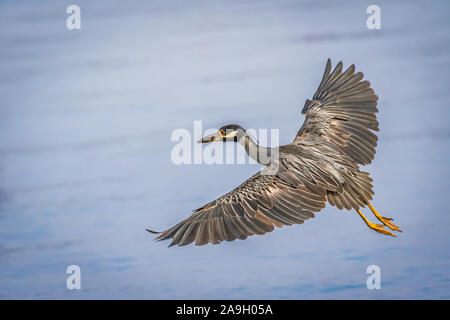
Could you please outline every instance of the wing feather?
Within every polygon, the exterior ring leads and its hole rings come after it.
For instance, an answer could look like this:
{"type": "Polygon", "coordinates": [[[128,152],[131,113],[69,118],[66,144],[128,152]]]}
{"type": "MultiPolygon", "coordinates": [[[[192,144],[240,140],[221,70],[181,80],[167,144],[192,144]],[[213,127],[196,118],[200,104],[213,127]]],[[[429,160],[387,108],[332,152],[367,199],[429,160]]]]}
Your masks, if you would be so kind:
{"type": "MultiPolygon", "coordinates": [[[[209,243],[216,244],[226,241],[232,241],[236,239],[244,239],[252,235],[260,235],[273,231],[275,227],[280,227],[284,225],[300,224],[310,218],[314,217],[314,213],[325,207],[326,195],[325,189],[318,185],[314,186],[320,190],[319,195],[301,183],[301,179],[295,177],[288,181],[280,177],[281,173],[273,175],[264,175],[257,173],[238,187],[221,197],[194,211],[191,216],[160,234],[155,240],[162,240],[173,239],[169,246],[177,245],[182,246],[195,242],[198,246],[209,243]]],[[[316,183],[311,180],[311,184],[316,183]]]]}
{"type": "MultiPolygon", "coordinates": [[[[338,63],[331,73],[331,60],[328,59],[324,74],[316,92],[311,100],[306,100],[302,113],[306,115],[305,120],[292,144],[301,144],[307,141],[318,141],[324,139],[338,145],[342,152],[358,164],[367,165],[373,160],[378,138],[372,131],[379,131],[378,122],[376,117],[378,97],[370,86],[370,81],[362,81],[364,75],[360,72],[355,73],[355,68],[352,64],[346,71],[342,72],[342,62],[338,63]]],[[[338,200],[339,205],[345,205],[338,200]]]]}

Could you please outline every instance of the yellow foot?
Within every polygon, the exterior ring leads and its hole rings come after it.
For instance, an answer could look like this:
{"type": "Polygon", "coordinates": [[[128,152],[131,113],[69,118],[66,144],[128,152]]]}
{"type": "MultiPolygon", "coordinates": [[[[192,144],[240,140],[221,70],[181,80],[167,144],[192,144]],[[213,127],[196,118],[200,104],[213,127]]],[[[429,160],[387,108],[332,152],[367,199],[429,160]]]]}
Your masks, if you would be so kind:
{"type": "Polygon", "coordinates": [[[391,222],[394,219],[390,218],[387,218],[380,215],[370,203],[368,205],[371,210],[378,220],[382,222],[383,224],[384,225],[391,229],[391,230],[396,231],[402,232],[402,230],[396,225],[391,222]]]}
{"type": "Polygon", "coordinates": [[[389,231],[384,229],[385,227],[385,225],[376,224],[369,221],[363,214],[360,210],[357,210],[358,213],[364,221],[369,228],[379,233],[395,237],[395,235],[389,231]]]}
{"type": "Polygon", "coordinates": [[[377,215],[377,219],[381,221],[384,225],[391,229],[391,230],[396,231],[402,232],[402,230],[396,225],[389,221],[392,221],[392,218],[388,218],[380,216],[379,218],[377,215]]]}
{"type": "Polygon", "coordinates": [[[368,227],[377,232],[380,233],[391,236],[396,237],[396,235],[387,230],[384,229],[385,225],[382,225],[368,222],[370,223],[366,224],[368,225],[368,227]]]}

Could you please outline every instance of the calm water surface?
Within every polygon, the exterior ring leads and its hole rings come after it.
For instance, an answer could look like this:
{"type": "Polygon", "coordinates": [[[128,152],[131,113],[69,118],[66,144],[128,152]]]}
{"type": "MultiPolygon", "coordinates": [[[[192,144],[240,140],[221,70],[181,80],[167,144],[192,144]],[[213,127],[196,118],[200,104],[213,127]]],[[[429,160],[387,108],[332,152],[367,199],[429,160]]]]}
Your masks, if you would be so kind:
{"type": "Polygon", "coordinates": [[[274,298],[297,299],[374,298],[450,298],[450,214],[447,200],[450,189],[450,130],[449,119],[450,7],[447,1],[377,1],[381,8],[382,30],[366,29],[366,9],[372,1],[220,1],[191,1],[183,6],[174,1],[135,1],[133,5],[120,1],[78,1],[82,19],[81,31],[70,31],[65,28],[66,10],[71,1],[2,1],[0,5],[0,298],[61,298],[65,299],[124,298],[274,298]],[[386,216],[393,216],[404,232],[394,239],[370,231],[356,214],[329,207],[301,226],[286,227],[269,234],[215,246],[167,248],[167,243],[154,243],[145,228],[163,229],[190,215],[191,211],[234,188],[260,168],[256,165],[175,165],[170,161],[172,131],[180,127],[192,130],[194,120],[202,120],[205,127],[218,127],[227,123],[238,123],[247,128],[280,129],[280,144],[290,143],[302,122],[301,107],[314,94],[328,57],[363,70],[379,97],[380,140],[375,160],[367,169],[375,180],[375,207],[386,216]],[[73,263],[82,269],[82,291],[67,291],[65,269],[73,263]],[[382,290],[366,289],[366,267],[378,264],[382,273],[382,290]]]}

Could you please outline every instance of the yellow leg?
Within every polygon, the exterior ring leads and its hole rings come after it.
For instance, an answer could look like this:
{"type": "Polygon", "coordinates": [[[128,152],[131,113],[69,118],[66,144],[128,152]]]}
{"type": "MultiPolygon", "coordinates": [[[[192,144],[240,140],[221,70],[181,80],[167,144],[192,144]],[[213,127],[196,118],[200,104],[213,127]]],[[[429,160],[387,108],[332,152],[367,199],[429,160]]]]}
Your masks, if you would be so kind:
{"type": "Polygon", "coordinates": [[[377,232],[387,235],[394,236],[395,238],[395,235],[389,231],[384,229],[385,225],[383,225],[372,223],[365,217],[361,211],[361,210],[358,209],[357,211],[358,213],[367,225],[370,228],[376,231],[377,232]]]}
{"type": "Polygon", "coordinates": [[[392,230],[402,232],[402,230],[396,225],[391,222],[394,219],[390,218],[387,218],[380,215],[370,203],[368,203],[368,205],[370,209],[379,221],[380,221],[386,226],[392,230]]]}

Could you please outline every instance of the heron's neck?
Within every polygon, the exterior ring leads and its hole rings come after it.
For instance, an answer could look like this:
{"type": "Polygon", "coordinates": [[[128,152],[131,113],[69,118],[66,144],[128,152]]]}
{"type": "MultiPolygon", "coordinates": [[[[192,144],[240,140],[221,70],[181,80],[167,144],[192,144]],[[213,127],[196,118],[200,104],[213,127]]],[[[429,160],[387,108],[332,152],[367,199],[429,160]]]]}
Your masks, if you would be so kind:
{"type": "Polygon", "coordinates": [[[250,136],[245,132],[243,136],[237,142],[242,145],[246,151],[250,158],[261,164],[265,165],[269,165],[274,155],[273,149],[271,148],[261,146],[250,136]]]}

